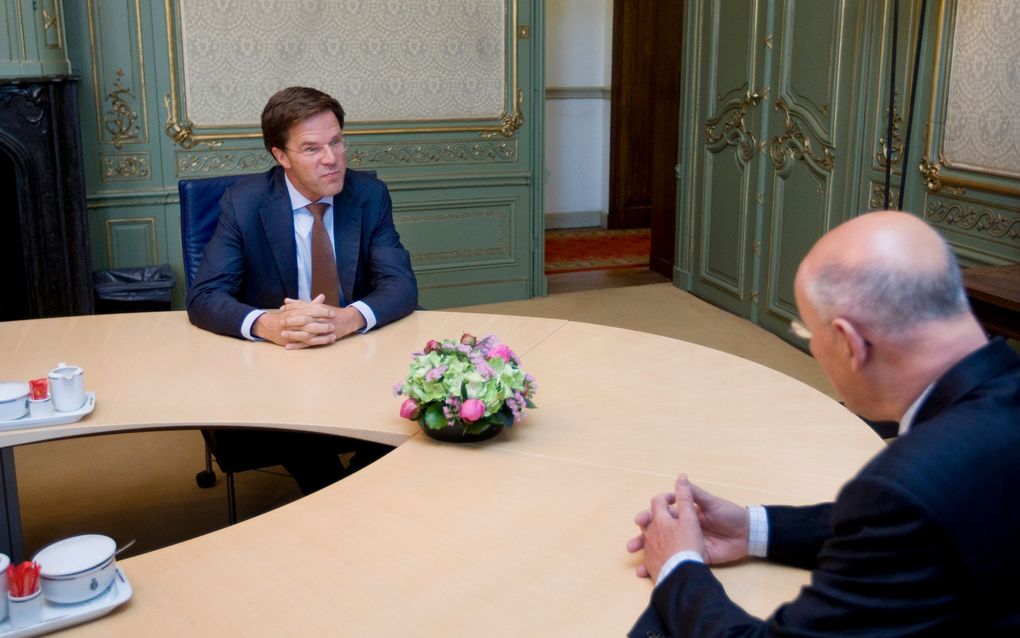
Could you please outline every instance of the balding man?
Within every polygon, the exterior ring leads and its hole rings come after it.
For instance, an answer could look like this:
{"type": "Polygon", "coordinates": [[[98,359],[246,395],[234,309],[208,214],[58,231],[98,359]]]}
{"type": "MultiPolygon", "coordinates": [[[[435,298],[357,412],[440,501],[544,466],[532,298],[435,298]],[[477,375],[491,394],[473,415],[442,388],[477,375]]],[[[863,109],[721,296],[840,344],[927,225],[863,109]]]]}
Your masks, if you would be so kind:
{"type": "Polygon", "coordinates": [[[915,217],[897,211],[865,214],[836,228],[817,242],[799,267],[794,289],[802,321],[793,327],[810,340],[811,351],[850,409],[870,419],[899,421],[899,436],[843,487],[834,503],[804,507],[743,507],[713,496],[679,476],[673,493],[660,495],[634,519],[642,533],[627,544],[630,551],[644,553],[637,574],[657,580],[650,605],[631,632],[633,636],[797,635],[905,636],[909,635],[1020,636],[1020,600],[1015,583],[1020,573],[1020,358],[1001,340],[989,342],[969,309],[953,254],[937,233],[915,217]],[[706,565],[730,562],[752,556],[813,570],[811,584],[764,621],[752,617],[731,601],[706,565]]]}

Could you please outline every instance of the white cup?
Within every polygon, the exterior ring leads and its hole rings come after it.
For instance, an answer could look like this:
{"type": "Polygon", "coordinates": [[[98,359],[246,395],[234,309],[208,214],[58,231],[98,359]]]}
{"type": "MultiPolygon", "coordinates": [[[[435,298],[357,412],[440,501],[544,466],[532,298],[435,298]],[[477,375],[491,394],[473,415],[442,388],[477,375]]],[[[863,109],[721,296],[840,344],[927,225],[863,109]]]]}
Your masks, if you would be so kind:
{"type": "Polygon", "coordinates": [[[8,611],[8,599],[6,594],[8,591],[8,587],[7,569],[10,564],[10,558],[4,554],[0,553],[0,623],[6,618],[8,611]]]}
{"type": "Polygon", "coordinates": [[[24,597],[14,597],[8,591],[7,596],[9,606],[10,622],[13,628],[22,628],[31,626],[41,622],[43,615],[43,600],[41,588],[37,588],[34,593],[24,597]]]}
{"type": "Polygon", "coordinates": [[[77,410],[84,405],[86,398],[83,381],[83,368],[61,362],[58,366],[49,372],[48,377],[51,397],[56,410],[65,412],[77,410]]]}
{"type": "Polygon", "coordinates": [[[51,398],[48,397],[44,399],[29,399],[29,413],[31,418],[46,417],[54,415],[54,406],[51,398]]]}

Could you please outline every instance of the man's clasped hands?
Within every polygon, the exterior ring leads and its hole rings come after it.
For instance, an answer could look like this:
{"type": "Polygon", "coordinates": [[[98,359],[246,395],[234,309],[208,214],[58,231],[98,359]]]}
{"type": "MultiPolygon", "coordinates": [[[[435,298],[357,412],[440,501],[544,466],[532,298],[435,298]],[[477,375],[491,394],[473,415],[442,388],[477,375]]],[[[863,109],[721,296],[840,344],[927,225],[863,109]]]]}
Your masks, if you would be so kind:
{"type": "Polygon", "coordinates": [[[638,576],[659,580],[661,567],[669,558],[682,551],[695,551],[706,563],[715,564],[731,562],[748,556],[748,540],[749,516],[746,508],[715,496],[688,481],[686,475],[681,474],[677,479],[674,493],[657,494],[651,501],[650,508],[637,513],[634,520],[641,530],[641,534],[627,542],[627,548],[632,554],[643,550],[643,563],[636,568],[638,576]]]}
{"type": "Polygon", "coordinates": [[[278,310],[268,311],[259,316],[252,326],[252,334],[258,338],[270,341],[287,349],[297,349],[330,344],[343,337],[364,329],[366,323],[362,314],[354,307],[337,308],[324,304],[325,296],[321,294],[310,301],[304,301],[287,298],[278,310]]]}

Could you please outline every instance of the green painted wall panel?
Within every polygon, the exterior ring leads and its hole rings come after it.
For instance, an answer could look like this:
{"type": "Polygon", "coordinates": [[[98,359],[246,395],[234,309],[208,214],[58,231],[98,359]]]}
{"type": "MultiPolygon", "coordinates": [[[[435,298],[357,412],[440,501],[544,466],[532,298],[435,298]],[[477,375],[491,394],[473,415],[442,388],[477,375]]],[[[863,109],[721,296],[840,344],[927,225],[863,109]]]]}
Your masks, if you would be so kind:
{"type": "MultiPolygon", "coordinates": [[[[524,298],[545,292],[542,255],[541,184],[531,176],[541,173],[541,119],[543,112],[542,3],[537,0],[506,0],[507,69],[513,68],[512,43],[516,40],[516,78],[523,97],[520,106],[523,121],[512,135],[480,135],[470,122],[436,122],[405,133],[408,123],[350,123],[345,130],[349,139],[348,166],[373,170],[391,187],[397,226],[412,254],[422,290],[434,288],[443,292],[422,292],[431,306],[473,303],[484,288],[487,301],[524,298]],[[512,19],[516,7],[517,23],[530,27],[530,37],[518,39],[512,19]]],[[[170,55],[174,44],[180,56],[180,36],[175,22],[179,1],[83,0],[68,5],[69,54],[75,72],[82,75],[82,127],[94,268],[120,267],[148,258],[171,263],[182,282],[177,184],[179,179],[262,171],[274,164],[254,129],[190,129],[191,123],[173,118],[175,102],[180,106],[181,60],[170,55]],[[117,222],[117,232],[107,232],[109,220],[139,220],[138,225],[117,222]],[[155,229],[155,252],[149,236],[141,228],[155,229]],[[187,135],[215,137],[208,143],[187,135]]],[[[175,307],[183,306],[183,285],[174,290],[175,307]]]]}

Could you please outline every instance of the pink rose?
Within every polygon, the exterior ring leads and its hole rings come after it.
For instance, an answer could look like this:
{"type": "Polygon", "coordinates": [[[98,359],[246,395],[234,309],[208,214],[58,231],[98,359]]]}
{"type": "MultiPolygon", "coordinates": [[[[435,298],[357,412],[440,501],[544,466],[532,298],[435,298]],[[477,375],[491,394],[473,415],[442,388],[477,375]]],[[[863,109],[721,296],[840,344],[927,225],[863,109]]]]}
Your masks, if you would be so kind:
{"type": "Polygon", "coordinates": [[[465,333],[461,336],[460,343],[472,347],[476,345],[477,341],[476,337],[468,333],[465,333]]]}
{"type": "Polygon", "coordinates": [[[469,423],[474,422],[481,418],[484,415],[485,409],[484,403],[477,399],[472,398],[464,401],[460,409],[460,416],[462,420],[469,423]]]}
{"type": "Polygon", "coordinates": [[[512,362],[513,354],[510,348],[503,344],[499,344],[490,350],[489,354],[489,358],[499,357],[507,363],[512,362]]]}
{"type": "Polygon", "coordinates": [[[414,399],[408,398],[402,404],[400,408],[400,417],[411,420],[414,420],[418,418],[420,411],[419,404],[414,399]]]}
{"type": "Polygon", "coordinates": [[[441,345],[440,341],[433,340],[429,340],[426,344],[424,350],[426,354],[440,349],[441,345]]]}

